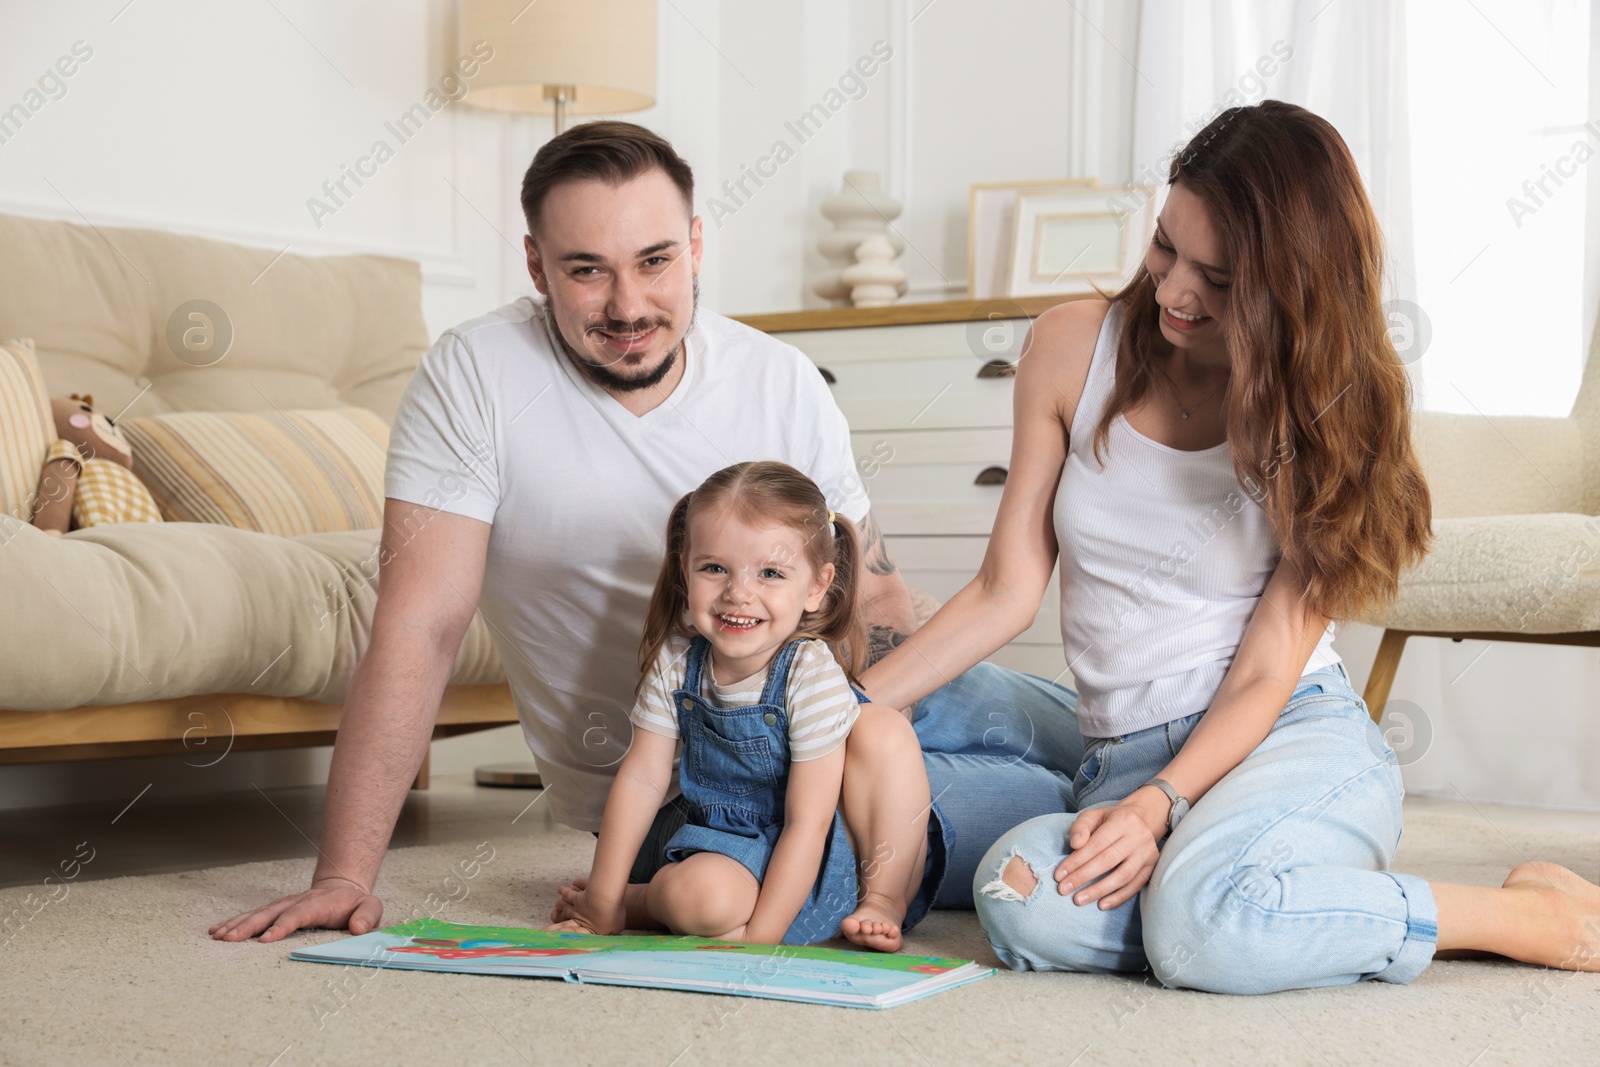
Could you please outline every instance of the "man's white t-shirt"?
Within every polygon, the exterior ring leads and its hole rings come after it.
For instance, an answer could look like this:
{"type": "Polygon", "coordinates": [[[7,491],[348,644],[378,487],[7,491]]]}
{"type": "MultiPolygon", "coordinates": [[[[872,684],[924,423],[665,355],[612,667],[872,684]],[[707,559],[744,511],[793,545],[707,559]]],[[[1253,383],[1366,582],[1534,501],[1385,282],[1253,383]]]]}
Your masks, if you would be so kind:
{"type": "Polygon", "coordinates": [[[540,304],[527,297],[445,332],[423,359],[406,390],[391,430],[385,484],[386,496],[492,523],[479,606],[503,662],[526,738],[541,768],[549,808],[557,820],[580,829],[597,831],[616,767],[629,747],[642,624],[664,551],[664,524],[673,504],[715,471],[738,462],[771,459],[789,463],[818,482],[833,510],[861,523],[870,506],[853,461],[848,426],[817,369],[798,349],[701,307],[681,352],[685,372],[671,395],[644,416],[634,416],[556,350],[540,304]]]}

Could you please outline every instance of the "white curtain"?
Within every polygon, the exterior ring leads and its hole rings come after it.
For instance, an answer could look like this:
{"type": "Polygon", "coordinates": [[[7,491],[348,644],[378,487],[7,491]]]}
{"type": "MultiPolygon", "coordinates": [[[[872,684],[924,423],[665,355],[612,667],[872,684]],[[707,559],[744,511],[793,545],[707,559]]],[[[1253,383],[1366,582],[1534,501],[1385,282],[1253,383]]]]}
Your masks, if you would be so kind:
{"type": "Polygon", "coordinates": [[[1132,173],[1135,180],[1164,181],[1169,157],[1214,115],[1229,106],[1271,98],[1301,105],[1330,121],[1350,146],[1386,235],[1392,295],[1415,300],[1412,248],[1409,114],[1405,59],[1406,0],[1156,0],[1141,3],[1136,65],[1132,173]]]}
{"type": "MultiPolygon", "coordinates": [[[[1585,263],[1585,306],[1582,335],[1586,339],[1590,338],[1600,320],[1600,166],[1589,166],[1586,193],[1587,212],[1584,229],[1586,236],[1585,263]]],[[[1587,117],[1600,123],[1600,0],[1593,0],[1589,14],[1588,91],[1587,117]]]]}
{"type": "Polygon", "coordinates": [[[1413,174],[1418,193],[1414,220],[1420,304],[1433,319],[1433,350],[1416,362],[1424,407],[1467,414],[1565,417],[1577,392],[1599,278],[1586,278],[1583,235],[1589,213],[1583,171],[1597,168],[1587,159],[1600,148],[1600,136],[1590,129],[1591,0],[1474,0],[1471,4],[1413,0],[1408,15],[1413,174]],[[1518,374],[1505,373],[1514,359],[1518,374]]]}

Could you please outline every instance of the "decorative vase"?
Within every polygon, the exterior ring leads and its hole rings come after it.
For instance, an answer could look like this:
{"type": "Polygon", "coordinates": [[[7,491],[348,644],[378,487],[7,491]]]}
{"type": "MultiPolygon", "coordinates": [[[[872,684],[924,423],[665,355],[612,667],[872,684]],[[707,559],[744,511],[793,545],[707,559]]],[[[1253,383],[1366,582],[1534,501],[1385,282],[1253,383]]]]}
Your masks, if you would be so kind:
{"type": "MultiPolygon", "coordinates": [[[[880,175],[876,171],[852,170],[845,173],[841,190],[823,201],[821,211],[835,226],[818,239],[817,249],[830,265],[813,278],[812,289],[817,295],[839,304],[852,300],[851,285],[845,282],[843,274],[857,264],[856,250],[867,237],[882,237],[890,250],[889,261],[904,251],[905,239],[890,230],[889,223],[901,213],[902,204],[883,193],[880,175]]],[[[906,289],[905,276],[901,271],[894,296],[902,294],[906,289]]]]}
{"type": "Polygon", "coordinates": [[[893,263],[897,252],[884,235],[874,234],[863,239],[855,249],[854,255],[857,263],[842,272],[841,281],[848,288],[851,299],[855,307],[881,307],[891,305],[904,290],[906,282],[906,272],[893,263]]]}

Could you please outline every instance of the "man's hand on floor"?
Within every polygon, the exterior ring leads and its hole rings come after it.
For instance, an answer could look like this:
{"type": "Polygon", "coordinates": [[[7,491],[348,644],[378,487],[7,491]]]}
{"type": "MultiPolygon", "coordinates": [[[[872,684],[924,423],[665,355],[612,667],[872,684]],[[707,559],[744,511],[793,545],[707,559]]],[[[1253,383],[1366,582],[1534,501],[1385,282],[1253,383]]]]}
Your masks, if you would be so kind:
{"type": "Polygon", "coordinates": [[[328,878],[313,884],[311,890],[276,900],[267,906],[243,913],[210,928],[209,933],[214,940],[239,941],[258,936],[263,943],[276,941],[299,929],[349,929],[352,934],[364,934],[376,928],[382,919],[383,907],[381,900],[353,882],[337,878],[328,878]]]}

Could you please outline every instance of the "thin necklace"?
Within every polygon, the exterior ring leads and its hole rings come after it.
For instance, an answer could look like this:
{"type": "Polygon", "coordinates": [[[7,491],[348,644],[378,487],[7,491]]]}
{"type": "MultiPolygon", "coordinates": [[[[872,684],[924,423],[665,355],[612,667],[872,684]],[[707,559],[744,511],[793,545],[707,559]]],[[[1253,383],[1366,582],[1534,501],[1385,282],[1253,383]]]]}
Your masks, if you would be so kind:
{"type": "Polygon", "coordinates": [[[1161,372],[1168,382],[1172,389],[1174,398],[1177,402],[1182,420],[1188,420],[1192,413],[1223,389],[1229,383],[1225,381],[1187,409],[1183,408],[1178,388],[1163,365],[1161,372]]]}

